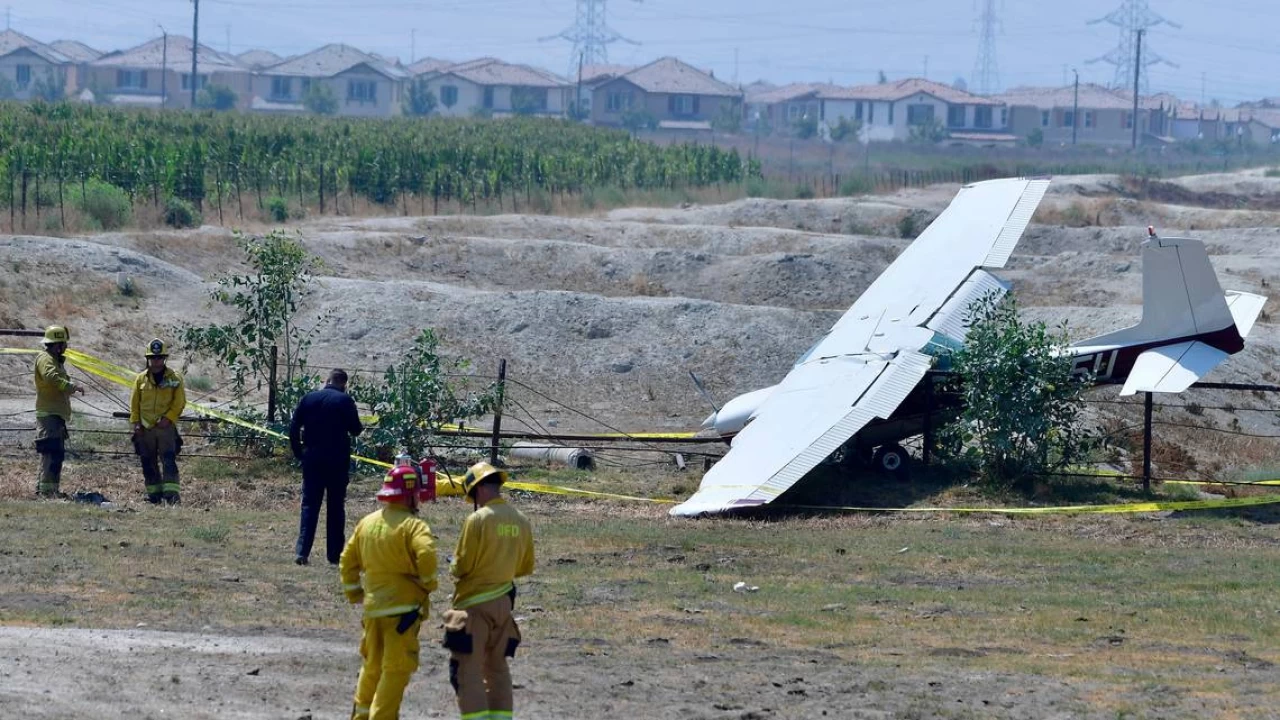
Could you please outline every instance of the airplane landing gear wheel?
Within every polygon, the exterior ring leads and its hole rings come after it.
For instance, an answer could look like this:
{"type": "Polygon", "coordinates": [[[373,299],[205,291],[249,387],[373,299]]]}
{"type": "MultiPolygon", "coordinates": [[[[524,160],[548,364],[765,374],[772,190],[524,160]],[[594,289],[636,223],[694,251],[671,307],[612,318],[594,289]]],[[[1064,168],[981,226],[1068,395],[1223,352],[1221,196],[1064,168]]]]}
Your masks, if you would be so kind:
{"type": "Polygon", "coordinates": [[[897,479],[904,480],[908,477],[909,469],[909,456],[904,448],[896,444],[888,444],[878,448],[873,456],[872,465],[875,469],[897,479]]]}

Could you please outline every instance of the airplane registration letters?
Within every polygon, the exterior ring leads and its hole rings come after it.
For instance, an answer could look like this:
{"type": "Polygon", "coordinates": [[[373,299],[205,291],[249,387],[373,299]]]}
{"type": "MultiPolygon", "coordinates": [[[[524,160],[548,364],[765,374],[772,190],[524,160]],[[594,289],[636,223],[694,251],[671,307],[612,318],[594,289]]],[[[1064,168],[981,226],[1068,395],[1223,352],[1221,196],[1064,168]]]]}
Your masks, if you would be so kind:
{"type": "Polygon", "coordinates": [[[1114,371],[1119,349],[1113,349],[1108,351],[1102,351],[1076,357],[1073,363],[1072,375],[1081,375],[1090,371],[1096,379],[1109,379],[1114,371]]]}

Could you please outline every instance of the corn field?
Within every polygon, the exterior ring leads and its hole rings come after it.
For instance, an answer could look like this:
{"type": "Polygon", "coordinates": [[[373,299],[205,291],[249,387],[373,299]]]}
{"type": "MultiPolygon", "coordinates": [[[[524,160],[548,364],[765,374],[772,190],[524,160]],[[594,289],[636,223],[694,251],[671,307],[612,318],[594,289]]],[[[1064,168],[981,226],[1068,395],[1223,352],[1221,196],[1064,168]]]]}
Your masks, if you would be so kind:
{"type": "Polygon", "coordinates": [[[649,189],[692,187],[739,182],[760,171],[735,150],[687,144],[662,147],[633,139],[625,132],[539,119],[465,120],[434,118],[362,119],[121,110],[66,103],[48,104],[2,103],[0,109],[0,205],[25,217],[28,206],[62,206],[69,193],[95,179],[123,189],[134,201],[161,204],[173,196],[203,208],[242,215],[248,202],[261,207],[265,198],[278,197],[331,212],[340,194],[384,205],[407,203],[410,196],[436,211],[440,204],[508,203],[515,211],[535,193],[570,194],[598,187],[649,189]]]}

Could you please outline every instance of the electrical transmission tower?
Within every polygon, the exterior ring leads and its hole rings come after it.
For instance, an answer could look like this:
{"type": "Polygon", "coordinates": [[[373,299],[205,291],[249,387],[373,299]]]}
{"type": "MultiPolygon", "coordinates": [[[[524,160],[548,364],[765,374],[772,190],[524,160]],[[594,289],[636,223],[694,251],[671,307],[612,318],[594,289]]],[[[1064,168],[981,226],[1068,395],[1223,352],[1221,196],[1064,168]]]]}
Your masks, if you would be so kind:
{"type": "MultiPolygon", "coordinates": [[[[1165,59],[1151,49],[1149,44],[1144,44],[1141,68],[1135,68],[1137,33],[1165,23],[1174,28],[1182,28],[1179,24],[1169,21],[1149,8],[1147,0],[1124,0],[1121,7],[1104,17],[1088,22],[1094,24],[1105,22],[1120,27],[1119,44],[1103,56],[1087,61],[1088,63],[1105,62],[1115,67],[1115,73],[1111,86],[1116,89],[1132,89],[1136,70],[1144,70],[1149,66],[1162,63],[1177,67],[1175,63],[1165,59]]],[[[1146,94],[1149,84],[1147,73],[1142,72],[1138,93],[1146,94]]]]}
{"type": "Polygon", "coordinates": [[[573,42],[573,49],[569,61],[569,77],[576,76],[580,64],[584,66],[608,63],[607,46],[620,40],[635,45],[640,44],[614,31],[606,22],[607,0],[576,0],[576,13],[574,25],[555,35],[539,39],[542,41],[561,39],[573,42]]]}
{"type": "Polygon", "coordinates": [[[972,78],[978,94],[989,94],[999,91],[999,74],[997,62],[995,37],[1000,24],[996,12],[996,0],[982,0],[982,10],[978,18],[979,30],[979,47],[972,78]]]}

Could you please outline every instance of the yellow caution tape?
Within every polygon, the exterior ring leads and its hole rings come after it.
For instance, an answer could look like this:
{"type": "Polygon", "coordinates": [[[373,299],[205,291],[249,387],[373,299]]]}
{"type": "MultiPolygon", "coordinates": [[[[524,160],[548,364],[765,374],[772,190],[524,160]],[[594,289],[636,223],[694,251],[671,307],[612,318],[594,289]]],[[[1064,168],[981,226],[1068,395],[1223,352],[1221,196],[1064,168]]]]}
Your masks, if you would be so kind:
{"type": "Polygon", "coordinates": [[[662,498],[645,498],[612,493],[598,492],[560,486],[509,481],[503,485],[511,489],[547,494],[593,497],[643,502],[674,504],[677,500],[662,498]]]}
{"type": "Polygon", "coordinates": [[[1096,505],[1059,506],[1028,508],[991,508],[943,507],[905,508],[839,507],[800,505],[786,505],[787,508],[865,512],[923,513],[954,513],[961,514],[984,513],[1016,515],[1067,514],[1110,514],[1173,511],[1255,506],[1280,503],[1280,494],[1215,500],[1175,501],[1166,501],[1096,505]]]}

